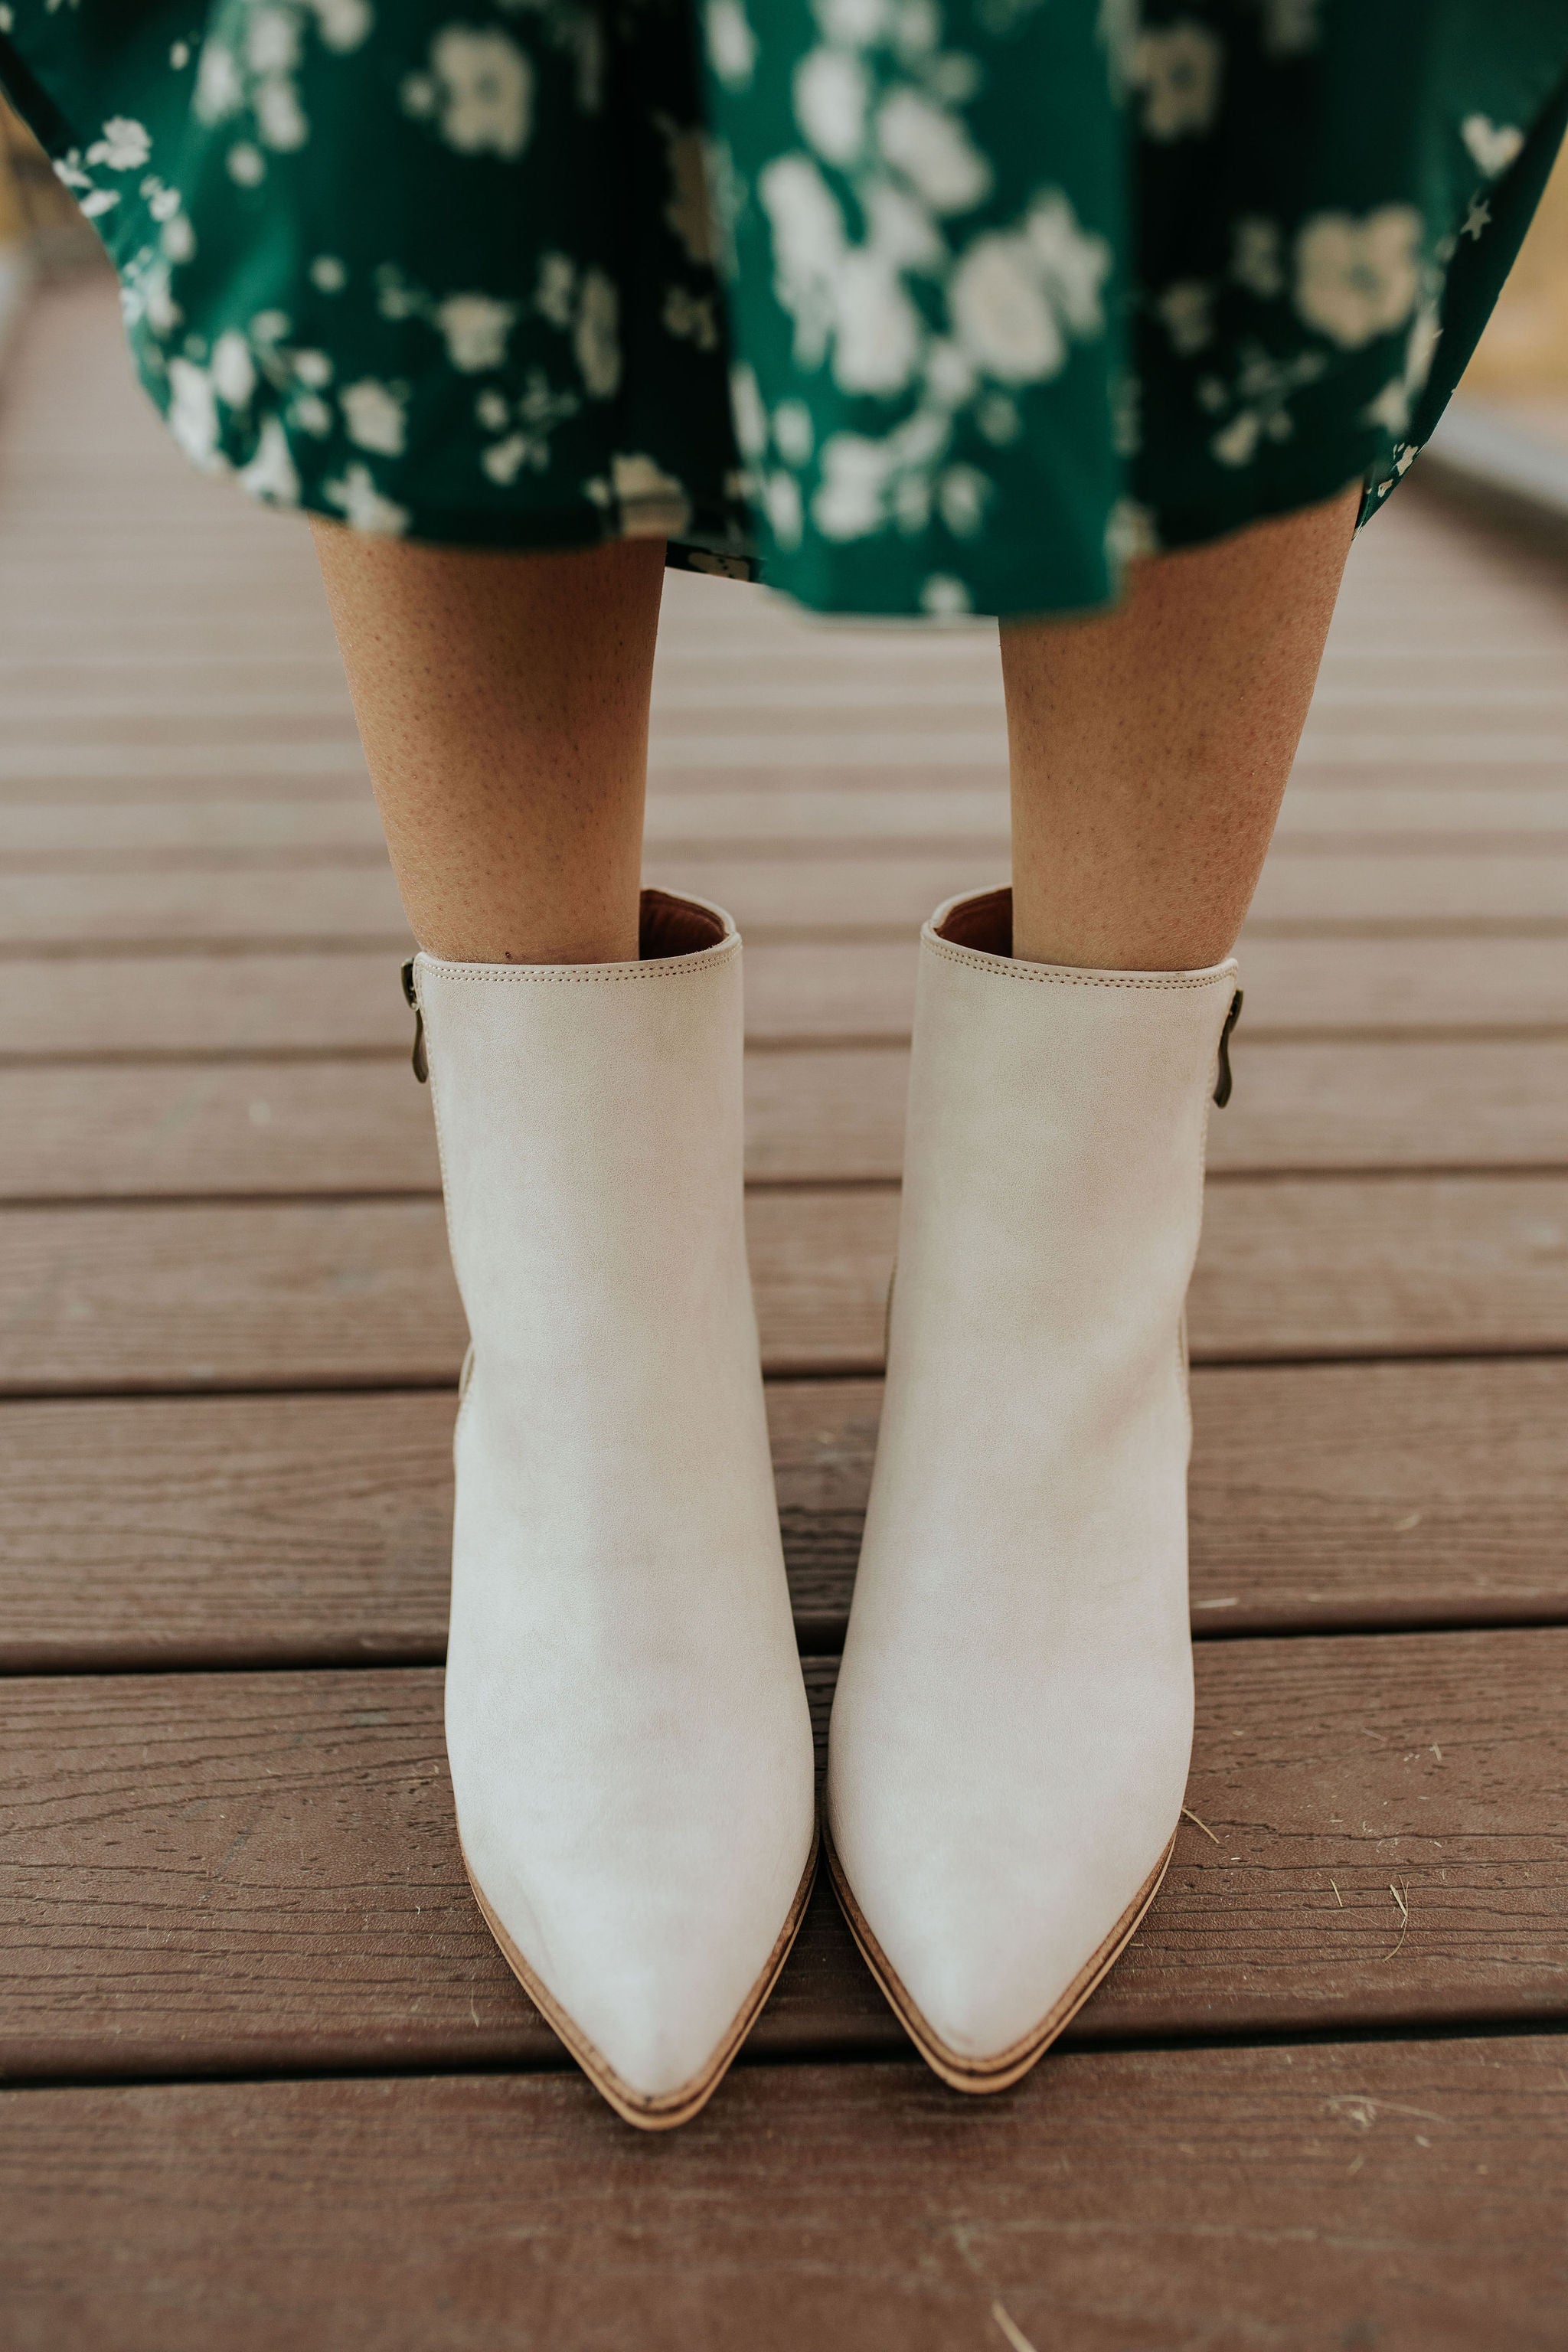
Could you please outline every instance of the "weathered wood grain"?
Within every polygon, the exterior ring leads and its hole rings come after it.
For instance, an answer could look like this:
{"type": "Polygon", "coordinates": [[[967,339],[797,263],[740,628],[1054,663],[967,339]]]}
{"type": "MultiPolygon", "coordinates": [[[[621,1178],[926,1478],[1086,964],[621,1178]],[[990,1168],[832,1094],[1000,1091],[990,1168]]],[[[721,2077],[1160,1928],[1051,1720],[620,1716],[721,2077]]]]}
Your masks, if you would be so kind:
{"type": "MultiPolygon", "coordinates": [[[[0,802],[0,866],[8,871],[128,872],[177,864],[289,866],[304,862],[379,862],[384,856],[377,814],[368,790],[356,794],[89,802],[58,799],[0,802]]],[[[778,784],[759,774],[743,789],[718,782],[702,791],[656,776],[647,804],[646,839],[664,857],[744,848],[755,854],[874,852],[888,845],[988,853],[1006,861],[1009,810],[1005,787],[843,783],[828,790],[778,784]]],[[[1272,854],[1276,859],[1331,848],[1392,848],[1409,856],[1452,852],[1458,841],[1477,847],[1568,849],[1568,792],[1543,776],[1540,784],[1441,789],[1302,784],[1286,793],[1272,854]]],[[[106,739],[123,742],[140,723],[166,733],[166,706],[158,688],[141,686],[132,710],[147,714],[138,722],[117,698],[101,714],[106,739]]],[[[267,718],[272,697],[232,688],[210,697],[242,730],[267,718]]],[[[776,696],[780,718],[795,706],[803,688],[789,679],[776,696]]],[[[312,709],[315,698],[295,684],[286,692],[289,711],[312,709]]],[[[8,727],[17,723],[20,697],[0,677],[8,727]]],[[[888,701],[908,701],[910,681],[889,682],[888,701]]],[[[941,678],[925,684],[934,697],[952,694],[941,678]]],[[[733,689],[765,700],[753,682],[733,689]]]]}
{"type": "MultiPolygon", "coordinates": [[[[0,1953],[0,2069],[15,2079],[61,2074],[550,2060],[552,2041],[493,1947],[471,1898],[452,1830],[437,1671],[415,1669],[26,1679],[11,1682],[0,1739],[0,1900],[10,1927],[0,1953]]],[[[1185,1824],[1161,1898],[1075,2033],[1076,2038],[1568,2015],[1568,1853],[1559,1800],[1568,1746],[1562,1696],[1568,1630],[1200,1644],[1198,1729],[1187,1803],[1212,1836],[1185,1824]]],[[[752,2044],[757,2055],[898,2042],[825,1886],[752,2044]]],[[[836,1669],[818,1658],[805,1664],[821,1738],[836,1669]]]]}
{"type": "MultiPolygon", "coordinates": [[[[7,1672],[437,1661],[445,1645],[450,1527],[452,1391],[404,1393],[13,1402],[0,1407],[0,1669],[7,1672]]],[[[1194,1627],[1200,1634],[1568,1621],[1567,1361],[1481,1361],[1196,1369],[1192,1379],[1194,1443],[1190,1500],[1194,1627]]],[[[843,1639],[880,1410],[878,1381],[772,1382],[769,1405],[781,1517],[798,1633],[809,1651],[835,1650],[843,1639]]]]}
{"type": "MultiPolygon", "coordinates": [[[[350,865],[188,868],[161,861],[149,871],[0,873],[0,935],[15,948],[244,943],[398,945],[408,933],[389,870],[378,860],[350,865]]],[[[1407,854],[1365,849],[1352,856],[1303,854],[1269,862],[1248,919],[1253,937],[1283,924],[1346,935],[1405,927],[1502,925],[1516,929],[1568,924],[1568,856],[1540,846],[1525,856],[1407,854]]],[[[690,845],[678,861],[657,850],[645,866],[650,884],[670,889],[690,888],[725,906],[750,935],[874,935],[914,930],[946,896],[1005,879],[1005,858],[999,850],[932,852],[891,845],[873,852],[826,845],[816,855],[746,856],[690,845]]]]}
{"type": "MultiPolygon", "coordinates": [[[[439,1181],[429,1106],[401,1055],[353,1061],[258,1059],[232,1062],[0,1066],[0,1199],[370,1193],[433,1189],[439,1181]]],[[[1396,1169],[1568,1168],[1568,1044],[1552,1040],[1293,1043],[1275,1038],[1235,1048],[1239,1085],[1226,1113],[1210,1120],[1208,1166],[1220,1172],[1396,1169]]],[[[896,1181],[901,1166],[908,1054],[891,1045],[752,1053],[746,1065],[748,1176],[759,1182],[896,1181]]]]}
{"type": "MultiPolygon", "coordinates": [[[[397,978],[398,951],[386,949],[0,957],[5,1009],[0,1060],[213,1054],[407,1052],[412,1027],[397,978]]],[[[1561,938],[1546,934],[1526,938],[1290,939],[1246,936],[1240,951],[1247,1003],[1238,1052],[1261,1036],[1561,1035],[1568,1030],[1568,960],[1561,938]]],[[[753,1043],[906,1040],[913,1005],[916,941],[909,940],[757,941],[746,950],[747,1030],[753,1043]]]]}
{"type": "Polygon", "coordinates": [[[653,2144],[619,2127],[582,2079],[568,2074],[63,2089],[9,2096],[0,2192],[0,2278],[16,2352],[97,2342],[124,2352],[273,2352],[279,2345],[330,2342],[346,2352],[489,2352],[493,2346],[648,2352],[795,2352],[802,2343],[885,2352],[1001,2347],[997,2308],[1038,2352],[1126,2352],[1129,2347],[1278,2345],[1290,2352],[1465,2352],[1504,2340],[1517,2352],[1555,2352],[1561,2341],[1565,2179],[1559,2040],[1544,2036],[1186,2051],[1061,2053],[1006,2098],[962,2102],[918,2066],[741,2066],[697,2125],[653,2144]]]}
{"type": "MultiPolygon", "coordinates": [[[[454,1378],[465,1339],[437,1202],[416,1200],[294,1203],[16,1207],[0,1213],[0,1393],[183,1388],[418,1385],[454,1378]]],[[[1568,1178],[1490,1174],[1485,1177],[1234,1179],[1214,1184],[1188,1316],[1194,1360],[1332,1356],[1535,1352],[1568,1349],[1568,1178]]],[[[843,1374],[878,1370],[898,1203],[890,1188],[752,1191],[747,1218],[764,1363],[773,1373],[843,1374]]]]}

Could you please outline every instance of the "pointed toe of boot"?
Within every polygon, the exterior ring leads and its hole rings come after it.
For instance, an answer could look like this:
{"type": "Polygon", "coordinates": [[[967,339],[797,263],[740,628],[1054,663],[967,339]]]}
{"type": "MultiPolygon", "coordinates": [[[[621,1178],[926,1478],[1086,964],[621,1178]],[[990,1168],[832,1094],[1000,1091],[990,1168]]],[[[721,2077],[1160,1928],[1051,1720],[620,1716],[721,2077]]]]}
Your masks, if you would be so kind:
{"type": "Polygon", "coordinates": [[[1005,2089],[1029,2071],[1090,1997],[1133,1934],[1164,1875],[1173,1840],[1167,1839],[1150,1869],[1109,1858],[1055,1857],[1056,1867],[1037,1863],[1026,1889],[1003,1860],[988,1876],[975,1850],[925,1853],[919,1866],[904,1860],[886,1870],[867,1860],[854,1877],[835,1843],[828,1848],[834,1887],[863,1956],[921,2053],[950,2086],[973,2094],[1005,2089]]]}
{"type": "Polygon", "coordinates": [[[815,1874],[816,1851],[812,1831],[803,1864],[784,1856],[773,1872],[728,1874],[722,1883],[686,1884],[670,1875],[651,1897],[619,1876],[600,1883],[598,1902],[584,1904],[592,1882],[577,1873],[570,1901],[548,1913],[524,1892],[523,1868],[491,1863],[486,1881],[464,1843],[468,1877],[488,1925],[513,1973],[597,2090],[625,2120],[647,2130],[670,2128],[694,2117],[718,2087],[776,1980],[797,1931],[815,1874]]]}

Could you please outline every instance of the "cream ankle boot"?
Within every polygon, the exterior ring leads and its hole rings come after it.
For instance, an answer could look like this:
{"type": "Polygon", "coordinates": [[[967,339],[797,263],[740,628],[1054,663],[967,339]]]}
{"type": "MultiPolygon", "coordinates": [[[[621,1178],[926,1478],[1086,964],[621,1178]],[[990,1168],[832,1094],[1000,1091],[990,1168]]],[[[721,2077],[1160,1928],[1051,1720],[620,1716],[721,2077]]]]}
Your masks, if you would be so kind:
{"type": "Polygon", "coordinates": [[[645,892],[638,962],[513,968],[415,958],[410,984],[422,1015],[437,1115],[451,1250],[472,1339],[455,1439],[457,1496],[445,1718],[459,1834],[470,1880],[501,1952],[603,2095],[633,2124],[668,2127],[692,2116],[715,2088],[781,1969],[809,1893],[815,1847],[812,1737],[782,1557],[742,1217],[742,948],[732,924],[718,908],[645,892]]]}
{"type": "Polygon", "coordinates": [[[1110,1968],[1152,1899],[1169,1860],[1188,1770],[1193,1716],[1184,1493],[1189,1436],[1183,1307],[1199,1235],[1206,1115],[1238,1001],[1234,961],[1191,973],[1089,972],[1011,961],[1011,895],[1004,889],[949,901],[922,932],[897,1272],[890,1307],[887,1391],[866,1530],[831,1728],[827,1822],[835,1885],[867,1959],[930,2064],[961,2090],[1001,2089],[1028,2070],[1110,1968]]]}

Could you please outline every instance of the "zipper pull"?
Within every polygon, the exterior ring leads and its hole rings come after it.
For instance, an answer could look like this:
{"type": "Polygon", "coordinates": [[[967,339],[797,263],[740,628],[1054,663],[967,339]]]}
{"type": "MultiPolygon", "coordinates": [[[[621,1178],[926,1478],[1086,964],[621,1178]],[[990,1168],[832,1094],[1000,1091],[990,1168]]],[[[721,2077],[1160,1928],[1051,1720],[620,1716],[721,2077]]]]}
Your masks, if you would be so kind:
{"type": "Polygon", "coordinates": [[[412,1055],[412,1067],[416,1079],[422,1084],[427,1083],[428,1065],[422,1010],[420,1006],[415,975],[415,957],[409,957],[401,966],[402,987],[407,1003],[416,1014],[416,1027],[412,1055]]]}
{"type": "Polygon", "coordinates": [[[1224,1024],[1218,1044],[1216,1081],[1213,1096],[1215,1107],[1224,1108],[1229,1101],[1234,1087],[1229,1053],[1229,1041],[1238,1021],[1243,1007],[1243,992],[1238,988],[1235,992],[1224,1024]]]}

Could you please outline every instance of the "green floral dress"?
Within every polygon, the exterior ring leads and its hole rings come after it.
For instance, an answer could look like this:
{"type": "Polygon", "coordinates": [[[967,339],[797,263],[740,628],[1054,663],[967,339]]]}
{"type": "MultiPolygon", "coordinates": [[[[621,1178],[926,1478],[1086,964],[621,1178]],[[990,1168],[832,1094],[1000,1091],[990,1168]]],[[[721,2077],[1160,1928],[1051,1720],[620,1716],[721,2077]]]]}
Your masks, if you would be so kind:
{"type": "Polygon", "coordinates": [[[138,373],[185,452],[264,501],[438,542],[532,550],[660,535],[678,562],[768,581],[822,611],[943,614],[1086,609],[1109,598],[1129,553],[1191,544],[1364,481],[1369,512],[1389,493],[1444,407],[1520,243],[1568,120],[1568,0],[0,0],[0,79],[110,250],[138,373]]]}

